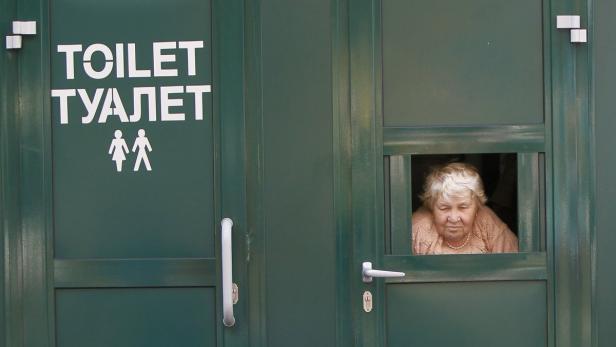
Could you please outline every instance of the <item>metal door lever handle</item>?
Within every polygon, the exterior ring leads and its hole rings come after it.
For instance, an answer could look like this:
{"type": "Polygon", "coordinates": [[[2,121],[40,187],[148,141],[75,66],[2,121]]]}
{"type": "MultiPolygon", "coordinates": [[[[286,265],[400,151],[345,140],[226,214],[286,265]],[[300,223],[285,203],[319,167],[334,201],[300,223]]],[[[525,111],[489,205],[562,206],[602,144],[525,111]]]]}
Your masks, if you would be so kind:
{"type": "Polygon", "coordinates": [[[382,278],[404,277],[406,273],[400,272],[388,271],[372,269],[372,262],[362,262],[362,276],[363,282],[368,283],[372,282],[373,277],[382,278]]]}
{"type": "Polygon", "coordinates": [[[228,327],[232,327],[235,323],[235,320],[233,310],[233,294],[232,271],[232,233],[233,221],[229,218],[224,218],[221,222],[221,237],[222,277],[222,285],[223,307],[223,324],[228,327]]]}

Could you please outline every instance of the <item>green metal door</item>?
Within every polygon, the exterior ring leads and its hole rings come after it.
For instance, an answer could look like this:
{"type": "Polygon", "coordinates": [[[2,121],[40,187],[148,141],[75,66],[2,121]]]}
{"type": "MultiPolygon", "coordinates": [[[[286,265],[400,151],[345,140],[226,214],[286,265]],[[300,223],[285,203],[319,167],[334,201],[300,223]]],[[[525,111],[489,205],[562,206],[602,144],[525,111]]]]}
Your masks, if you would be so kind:
{"type": "Polygon", "coordinates": [[[584,159],[575,157],[576,150],[589,150],[578,141],[588,141],[587,72],[575,71],[586,64],[585,46],[570,43],[570,30],[556,30],[556,15],[585,13],[583,2],[526,0],[522,1],[479,0],[465,1],[391,0],[350,2],[350,56],[353,232],[354,270],[352,298],[356,340],[362,346],[588,346],[584,327],[589,321],[589,288],[574,283],[572,277],[589,275],[588,223],[580,222],[588,211],[579,201],[590,193],[584,159]],[[500,185],[506,193],[510,211],[500,216],[518,237],[519,252],[496,254],[419,255],[412,252],[412,213],[418,209],[421,185],[430,165],[454,160],[472,163],[479,167],[489,199],[495,200],[500,185]],[[361,281],[362,262],[371,262],[374,269],[405,272],[401,278],[374,278],[372,282],[361,281]],[[577,187],[573,195],[561,191],[564,186],[577,187]]]}
{"type": "Polygon", "coordinates": [[[243,104],[243,6],[241,1],[182,0],[178,1],[61,1],[23,2],[24,14],[37,22],[41,45],[25,40],[20,63],[30,67],[21,79],[22,95],[29,107],[22,111],[22,118],[29,130],[22,140],[28,150],[24,155],[25,210],[37,214],[28,218],[32,225],[24,234],[24,291],[33,305],[24,305],[24,346],[230,346],[246,344],[246,299],[241,297],[242,288],[246,288],[243,237],[245,233],[245,198],[243,104]],[[221,220],[225,217],[233,219],[233,281],[239,286],[240,300],[234,307],[236,323],[232,328],[223,326],[221,271],[221,220]]]}

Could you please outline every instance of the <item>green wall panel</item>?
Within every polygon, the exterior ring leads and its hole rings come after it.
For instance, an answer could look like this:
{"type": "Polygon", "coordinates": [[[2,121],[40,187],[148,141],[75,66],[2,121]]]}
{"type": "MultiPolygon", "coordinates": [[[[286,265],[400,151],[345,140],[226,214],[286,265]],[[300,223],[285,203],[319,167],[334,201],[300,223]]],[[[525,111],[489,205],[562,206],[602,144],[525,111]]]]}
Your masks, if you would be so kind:
{"type": "Polygon", "coordinates": [[[56,341],[58,347],[151,347],[216,346],[216,323],[215,290],[211,288],[141,288],[137,289],[65,289],[56,291],[56,341]]]}
{"type": "MultiPolygon", "coordinates": [[[[17,79],[17,52],[2,49],[0,53],[0,347],[11,346],[20,342],[13,333],[9,335],[12,328],[17,326],[17,320],[22,315],[14,301],[16,284],[15,252],[12,248],[16,239],[15,235],[19,225],[17,178],[19,170],[16,159],[18,150],[17,131],[17,118],[15,114],[18,98],[17,87],[15,83],[17,79]]],[[[0,0],[0,28],[10,28],[10,21],[14,19],[16,12],[16,2],[12,0],[0,0]]],[[[4,47],[4,39],[0,39],[3,49],[4,47]]]]}
{"type": "MultiPolygon", "coordinates": [[[[59,97],[52,98],[55,257],[62,258],[206,257],[212,257],[214,253],[214,154],[213,109],[211,92],[200,95],[203,113],[202,119],[198,119],[194,94],[181,92],[169,94],[169,112],[173,114],[185,113],[184,120],[164,120],[162,88],[212,85],[212,11],[210,2],[195,0],[166,1],[118,0],[107,2],[59,0],[51,2],[51,81],[53,89],[85,89],[91,101],[95,98],[95,89],[103,90],[95,118],[88,124],[81,118],[88,113],[80,95],[69,98],[67,124],[61,122],[59,97]],[[120,100],[129,118],[133,112],[142,114],[140,120],[123,122],[121,116],[113,114],[101,122],[102,107],[110,88],[117,88],[120,100]],[[98,72],[112,60],[113,69],[108,77],[97,79],[87,76],[83,60],[89,46],[96,43],[109,46],[113,60],[98,51],[93,52],[91,65],[98,72]],[[146,171],[142,163],[140,171],[132,171],[137,157],[134,147],[139,129],[143,128],[152,148],[148,155],[153,171],[146,171]],[[116,130],[120,130],[129,148],[121,172],[117,172],[109,150],[116,130]],[[148,108],[146,96],[141,98],[141,110],[135,108],[133,87],[156,88],[156,112],[148,108]],[[160,66],[170,75],[175,68],[177,76],[156,76],[155,52],[154,43],[169,42],[178,47],[160,50],[165,57],[160,66]],[[74,79],[69,78],[67,54],[58,52],[60,45],[82,45],[82,51],[74,54],[74,79]],[[151,77],[130,77],[130,43],[135,45],[136,69],[150,71],[151,77]],[[180,48],[181,42],[202,41],[203,48],[194,49],[194,75],[189,72],[190,50],[180,48]]],[[[214,84],[213,91],[219,93],[214,84]]]]}
{"type": "MultiPolygon", "coordinates": [[[[5,153],[8,141],[6,137],[7,132],[0,130],[0,161],[0,245],[0,347],[4,347],[6,342],[5,325],[5,288],[8,284],[5,278],[5,233],[9,231],[5,227],[6,214],[5,207],[8,202],[6,195],[7,184],[5,171],[8,166],[7,158],[5,153]]],[[[0,129],[6,129],[8,117],[7,99],[11,98],[11,94],[8,81],[5,76],[9,73],[9,55],[12,52],[3,51],[0,55],[0,86],[0,129]]],[[[3,9],[0,13],[0,27],[7,27],[9,24],[9,5],[7,0],[0,0],[0,7],[3,9]]]]}
{"type": "Polygon", "coordinates": [[[501,282],[397,284],[387,286],[387,337],[389,346],[409,346],[418,347],[451,346],[462,347],[466,346],[533,347],[545,347],[547,343],[547,323],[546,290],[545,282],[513,282],[501,282]]]}
{"type": "Polygon", "coordinates": [[[262,88],[264,156],[264,205],[266,268],[265,278],[267,346],[335,346],[335,300],[335,223],[333,210],[332,89],[330,1],[289,1],[277,0],[263,2],[261,7],[262,43],[262,88]]]}
{"type": "Polygon", "coordinates": [[[616,242],[616,226],[614,219],[616,208],[614,203],[616,196],[616,185],[613,181],[616,177],[616,157],[614,153],[616,146],[616,139],[614,135],[616,128],[616,70],[614,63],[616,59],[616,23],[613,19],[613,15],[616,11],[616,2],[609,0],[598,0],[596,4],[595,68],[596,88],[595,138],[596,150],[596,208],[597,257],[596,282],[596,310],[598,321],[598,346],[603,347],[614,346],[616,339],[616,330],[613,325],[616,320],[616,276],[614,269],[616,262],[616,253],[612,250],[616,242]]]}
{"type": "Polygon", "coordinates": [[[454,0],[388,0],[382,2],[383,94],[384,126],[523,124],[543,122],[543,83],[542,2],[538,0],[509,1],[505,0],[475,0],[462,2],[454,0]]]}

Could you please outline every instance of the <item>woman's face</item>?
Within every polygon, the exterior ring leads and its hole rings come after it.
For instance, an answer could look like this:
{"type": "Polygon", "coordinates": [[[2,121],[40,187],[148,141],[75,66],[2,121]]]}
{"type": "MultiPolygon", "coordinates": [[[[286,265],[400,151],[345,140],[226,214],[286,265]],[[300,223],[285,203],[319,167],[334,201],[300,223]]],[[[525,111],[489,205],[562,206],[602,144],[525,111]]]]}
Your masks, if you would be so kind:
{"type": "Polygon", "coordinates": [[[466,238],[467,234],[471,232],[478,208],[478,204],[470,191],[466,194],[461,196],[445,198],[441,197],[437,199],[433,207],[433,212],[435,224],[438,233],[448,242],[461,242],[466,238]]]}

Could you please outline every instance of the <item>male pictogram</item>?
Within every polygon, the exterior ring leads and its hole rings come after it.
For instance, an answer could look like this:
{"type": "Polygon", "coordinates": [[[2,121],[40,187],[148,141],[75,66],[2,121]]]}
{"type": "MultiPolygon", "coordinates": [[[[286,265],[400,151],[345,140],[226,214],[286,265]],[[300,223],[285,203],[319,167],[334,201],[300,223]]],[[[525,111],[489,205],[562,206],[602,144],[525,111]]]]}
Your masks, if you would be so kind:
{"type": "Polygon", "coordinates": [[[141,128],[138,132],[138,136],[134,143],[132,150],[134,153],[137,149],[137,158],[134,167],[134,171],[139,171],[140,163],[143,161],[148,172],[152,170],[147,154],[146,149],[151,152],[152,148],[148,139],[145,135],[145,131],[141,128]]]}

